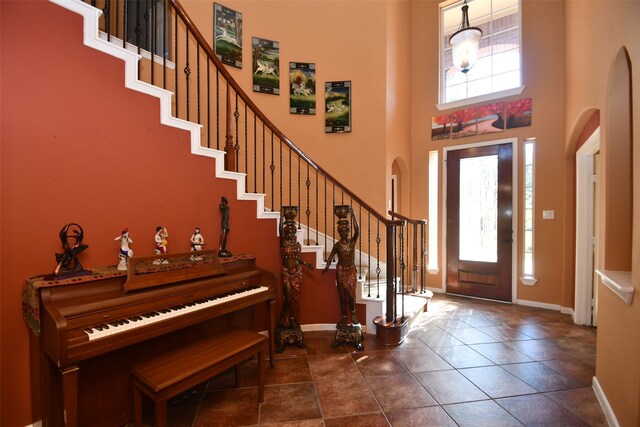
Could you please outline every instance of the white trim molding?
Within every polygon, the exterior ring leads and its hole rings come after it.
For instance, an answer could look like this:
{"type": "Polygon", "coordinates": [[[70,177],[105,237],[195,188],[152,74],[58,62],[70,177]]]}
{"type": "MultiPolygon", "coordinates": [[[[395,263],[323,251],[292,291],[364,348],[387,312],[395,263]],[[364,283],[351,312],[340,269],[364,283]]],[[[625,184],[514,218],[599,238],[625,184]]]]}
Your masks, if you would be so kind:
{"type": "Polygon", "coordinates": [[[520,280],[523,285],[529,286],[533,286],[537,283],[538,279],[532,276],[522,276],[524,277],[520,277],[520,280]]]}
{"type": "Polygon", "coordinates": [[[441,103],[436,105],[437,109],[441,111],[449,109],[461,107],[466,106],[473,104],[485,102],[517,95],[521,94],[524,91],[525,87],[524,85],[518,87],[501,91],[478,96],[469,98],[462,99],[445,103],[441,103]]]}
{"type": "Polygon", "coordinates": [[[632,276],[631,272],[623,271],[617,271],[596,269],[596,272],[599,274],[603,284],[611,290],[627,304],[631,304],[635,290],[632,284],[632,276]]]}
{"type": "Polygon", "coordinates": [[[620,427],[614,412],[609,403],[597,379],[594,375],[592,383],[592,387],[600,405],[606,418],[608,425],[612,427],[620,427]]]}
{"type": "Polygon", "coordinates": [[[594,203],[595,192],[592,179],[593,175],[593,156],[600,150],[600,128],[598,127],[582,146],[576,151],[576,231],[575,254],[575,295],[574,302],[575,312],[574,323],[582,325],[592,325],[593,275],[594,267],[593,262],[594,247],[596,243],[594,233],[594,203]]]}
{"type": "Polygon", "coordinates": [[[562,309],[561,305],[555,304],[545,303],[541,302],[525,300],[518,299],[515,304],[531,307],[537,308],[541,308],[556,311],[561,311],[562,309]]]}

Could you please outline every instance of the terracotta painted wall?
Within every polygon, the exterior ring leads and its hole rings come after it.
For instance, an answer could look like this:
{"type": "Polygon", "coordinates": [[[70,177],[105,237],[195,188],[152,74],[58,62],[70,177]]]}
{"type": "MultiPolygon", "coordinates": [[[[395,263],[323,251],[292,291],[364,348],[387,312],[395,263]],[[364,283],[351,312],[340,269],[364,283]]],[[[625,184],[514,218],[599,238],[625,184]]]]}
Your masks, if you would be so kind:
{"type": "MultiPolygon", "coordinates": [[[[412,69],[412,155],[411,159],[412,199],[412,217],[428,217],[428,151],[439,150],[440,161],[438,189],[442,193],[443,147],[468,144],[514,137],[518,138],[518,183],[519,197],[515,202],[519,211],[518,222],[522,225],[522,141],[527,138],[536,138],[535,157],[535,275],[539,280],[534,287],[525,286],[518,282],[517,299],[571,307],[573,303],[564,290],[572,280],[573,266],[568,259],[570,252],[567,248],[573,237],[573,213],[567,204],[565,189],[568,185],[563,175],[565,167],[565,155],[563,143],[564,79],[563,45],[564,9],[562,2],[541,2],[524,0],[522,4],[522,36],[524,93],[505,99],[505,101],[532,98],[532,125],[495,134],[446,140],[431,141],[431,116],[449,113],[455,109],[440,111],[435,107],[438,102],[438,2],[413,2],[412,69]],[[542,220],[542,210],[555,210],[555,220],[542,220]]],[[[442,266],[439,275],[429,275],[427,286],[440,289],[443,283],[442,266]]],[[[442,241],[442,194],[439,194],[439,249],[442,241]]],[[[522,277],[522,247],[518,244],[518,277],[522,277]]],[[[522,231],[518,230],[518,242],[522,242],[522,231]]],[[[439,252],[439,261],[445,256],[439,252]]]]}
{"type": "MultiPolygon", "coordinates": [[[[169,229],[169,252],[187,251],[193,227],[199,226],[210,245],[216,248],[220,221],[218,206],[222,195],[229,197],[231,208],[231,230],[228,248],[233,251],[255,254],[259,266],[274,272],[279,272],[280,261],[275,220],[257,220],[255,202],[236,200],[235,181],[214,179],[214,160],[190,155],[188,133],[159,124],[159,102],[154,98],[124,89],[124,63],[82,45],[81,17],[47,2],[2,1],[0,5],[2,53],[1,74],[1,175],[0,243],[1,275],[1,426],[23,426],[39,420],[36,389],[32,390],[29,365],[29,333],[21,315],[21,289],[26,277],[52,272],[55,266],[54,252],[60,252],[59,230],[65,223],[78,222],[84,229],[86,242],[90,247],[79,258],[86,268],[117,263],[118,244],[114,239],[124,227],[129,227],[136,255],[152,255],[155,226],[161,224],[169,229]]],[[[301,324],[331,323],[340,318],[333,272],[322,275],[316,271],[305,275],[305,288],[301,300],[302,309],[301,324]]]]}
{"type": "MultiPolygon", "coordinates": [[[[640,162],[640,136],[638,130],[640,119],[640,72],[637,67],[640,56],[640,29],[635,22],[640,14],[640,2],[616,1],[603,1],[589,2],[588,7],[577,1],[566,1],[566,26],[567,30],[566,49],[566,78],[565,139],[569,152],[576,140],[572,136],[580,132],[585,113],[595,108],[600,110],[601,140],[601,156],[606,158],[608,146],[616,142],[609,139],[615,129],[609,129],[609,123],[616,122],[607,100],[608,95],[615,97],[622,94],[608,93],[611,78],[621,78],[612,75],[615,59],[622,47],[626,48],[631,64],[630,70],[633,138],[632,142],[633,162],[633,229],[625,231],[632,236],[631,266],[632,272],[632,284],[635,289],[634,299],[631,305],[627,305],[607,288],[599,286],[596,376],[621,426],[636,426],[640,424],[640,365],[637,360],[640,349],[640,303],[637,296],[640,285],[640,177],[637,166],[640,162]]],[[[603,189],[612,171],[605,169],[601,175],[603,189]]],[[[603,265],[606,248],[601,249],[599,266],[603,265]]],[[[599,240],[604,243],[606,235],[600,234],[599,240]]]]}
{"type": "MultiPolygon", "coordinates": [[[[283,1],[229,0],[222,4],[243,14],[243,69],[227,68],[254,101],[288,137],[317,163],[380,212],[384,212],[388,195],[379,189],[387,188],[390,174],[390,162],[385,157],[385,142],[387,121],[385,112],[386,98],[386,2],[380,1],[371,2],[351,1],[332,2],[312,0],[283,1]],[[254,36],[280,42],[280,56],[281,94],[277,96],[252,92],[251,39],[254,36]],[[288,81],[288,62],[315,62],[317,73],[317,113],[314,117],[289,114],[288,81]],[[324,81],[352,80],[352,132],[343,134],[324,134],[324,81]],[[371,174],[370,170],[382,170],[387,167],[386,174],[371,174]]],[[[213,37],[213,2],[186,0],[181,3],[210,44],[213,37]]]]}

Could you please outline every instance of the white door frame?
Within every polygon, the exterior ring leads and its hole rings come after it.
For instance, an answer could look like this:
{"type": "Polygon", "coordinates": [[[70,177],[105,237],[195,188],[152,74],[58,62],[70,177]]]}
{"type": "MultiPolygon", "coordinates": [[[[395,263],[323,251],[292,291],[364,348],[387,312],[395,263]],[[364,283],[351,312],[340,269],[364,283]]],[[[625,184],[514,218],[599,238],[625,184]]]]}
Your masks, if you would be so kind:
{"type": "Polygon", "coordinates": [[[508,143],[512,145],[512,226],[513,233],[512,254],[512,298],[511,302],[515,304],[517,300],[517,279],[518,265],[517,250],[519,246],[518,237],[518,198],[519,194],[518,175],[518,142],[517,138],[502,139],[454,146],[443,147],[443,159],[442,216],[442,265],[442,291],[446,293],[446,284],[447,258],[446,246],[447,236],[447,208],[446,196],[447,192],[447,161],[448,151],[484,146],[506,144],[508,143]]]}
{"type": "Polygon", "coordinates": [[[593,169],[594,155],[600,150],[600,128],[598,127],[582,146],[576,151],[576,223],[575,286],[574,323],[581,325],[592,325],[593,277],[594,267],[593,263],[594,255],[594,247],[597,248],[597,232],[594,237],[594,192],[593,169]]]}

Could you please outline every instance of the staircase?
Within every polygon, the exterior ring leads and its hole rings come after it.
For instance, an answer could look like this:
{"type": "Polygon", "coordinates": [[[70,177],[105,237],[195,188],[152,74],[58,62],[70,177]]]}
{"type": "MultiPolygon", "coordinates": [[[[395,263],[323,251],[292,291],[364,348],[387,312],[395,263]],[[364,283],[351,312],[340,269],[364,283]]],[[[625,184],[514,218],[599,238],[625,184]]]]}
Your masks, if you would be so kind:
{"type": "Polygon", "coordinates": [[[326,256],[336,240],[333,205],[350,205],[360,225],[361,234],[356,249],[356,262],[366,274],[359,278],[357,302],[367,306],[367,331],[376,331],[378,340],[386,344],[399,344],[405,338],[412,315],[424,308],[430,294],[425,287],[425,220],[416,221],[391,212],[391,219],[373,208],[311,159],[277,128],[255,104],[228,72],[177,0],[165,0],[161,2],[126,2],[122,0],[91,0],[89,4],[78,0],[49,0],[84,17],[84,44],[125,61],[125,87],[159,98],[161,123],[190,132],[190,153],[215,159],[215,177],[236,181],[238,200],[255,200],[257,218],[278,220],[282,206],[297,205],[300,209],[298,238],[305,252],[315,253],[315,268],[324,268],[326,256]],[[172,23],[167,27],[156,27],[157,22],[172,23]],[[137,10],[127,7],[133,3],[138,4],[137,10]],[[152,5],[149,9],[140,10],[141,5],[152,5]]]}

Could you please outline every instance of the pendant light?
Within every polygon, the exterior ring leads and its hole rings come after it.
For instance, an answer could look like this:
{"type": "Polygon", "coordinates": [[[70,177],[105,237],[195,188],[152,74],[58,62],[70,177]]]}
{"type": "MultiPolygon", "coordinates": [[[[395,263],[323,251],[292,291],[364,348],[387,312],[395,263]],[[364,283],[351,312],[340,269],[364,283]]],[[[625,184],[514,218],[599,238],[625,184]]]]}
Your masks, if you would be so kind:
{"type": "Polygon", "coordinates": [[[462,8],[462,20],[460,28],[453,34],[449,37],[449,43],[452,48],[452,54],[453,66],[461,72],[466,73],[471,69],[477,60],[479,47],[479,41],[482,36],[482,30],[476,27],[471,27],[469,23],[468,12],[469,7],[466,0],[464,0],[462,8]]]}

